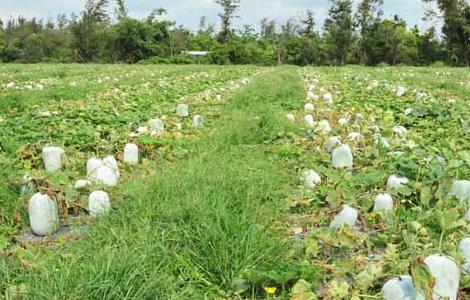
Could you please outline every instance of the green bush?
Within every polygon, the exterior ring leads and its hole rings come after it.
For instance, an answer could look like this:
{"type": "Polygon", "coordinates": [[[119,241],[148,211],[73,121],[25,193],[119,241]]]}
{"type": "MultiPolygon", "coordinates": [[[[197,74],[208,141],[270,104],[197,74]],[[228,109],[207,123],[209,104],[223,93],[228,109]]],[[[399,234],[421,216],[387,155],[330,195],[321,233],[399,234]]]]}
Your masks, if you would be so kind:
{"type": "Polygon", "coordinates": [[[390,65],[385,62],[382,62],[378,63],[376,67],[381,68],[390,67],[388,66],[390,65]]]}
{"type": "Polygon", "coordinates": [[[176,55],[178,56],[168,57],[162,57],[156,56],[146,59],[139,61],[139,64],[193,64],[200,63],[199,59],[191,57],[192,56],[186,55],[176,55]]]}
{"type": "Polygon", "coordinates": [[[437,61],[431,65],[433,66],[431,67],[437,68],[441,68],[446,67],[446,64],[442,61],[437,61]]]}

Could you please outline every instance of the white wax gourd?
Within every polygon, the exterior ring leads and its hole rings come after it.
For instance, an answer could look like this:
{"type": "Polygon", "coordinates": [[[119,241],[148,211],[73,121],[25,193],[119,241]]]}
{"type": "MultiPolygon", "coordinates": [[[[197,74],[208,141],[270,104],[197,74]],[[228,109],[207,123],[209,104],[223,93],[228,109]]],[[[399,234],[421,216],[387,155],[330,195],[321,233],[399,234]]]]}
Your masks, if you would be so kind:
{"type": "Polygon", "coordinates": [[[96,184],[101,184],[109,186],[116,186],[118,182],[118,178],[115,169],[112,168],[108,166],[103,165],[97,169],[89,176],[89,180],[96,184]]]}
{"type": "Polygon", "coordinates": [[[193,125],[195,128],[199,128],[203,127],[203,120],[202,116],[198,115],[195,115],[193,118],[193,125]]]}
{"type": "Polygon", "coordinates": [[[374,137],[374,143],[376,147],[380,148],[384,148],[386,149],[390,148],[390,144],[388,140],[384,137],[379,134],[374,137]]]}
{"type": "Polygon", "coordinates": [[[50,235],[58,231],[59,227],[59,222],[58,211],[56,202],[51,199],[51,197],[45,194],[37,193],[30,199],[29,206],[29,217],[31,229],[34,234],[40,236],[45,236],[50,235]]]}
{"type": "Polygon", "coordinates": [[[321,178],[319,175],[319,174],[312,170],[307,170],[302,174],[302,178],[303,184],[306,189],[313,190],[317,185],[321,183],[321,178]]]}
{"type": "Polygon", "coordinates": [[[147,127],[138,127],[137,130],[136,130],[139,135],[143,135],[148,133],[148,131],[149,131],[147,127]]]}
{"type": "Polygon", "coordinates": [[[110,210],[111,204],[109,196],[106,192],[102,191],[95,191],[89,195],[88,208],[91,216],[95,217],[105,213],[110,210]]]}
{"type": "Polygon", "coordinates": [[[392,175],[388,178],[387,183],[387,189],[388,191],[399,190],[409,183],[409,179],[405,177],[398,175],[392,175]]]}
{"type": "Polygon", "coordinates": [[[462,203],[466,202],[470,202],[470,181],[466,180],[461,180],[459,181],[455,181],[453,182],[451,190],[450,195],[455,197],[462,203]]]}
{"type": "Polygon", "coordinates": [[[347,145],[344,144],[334,149],[332,153],[332,166],[335,168],[343,168],[352,169],[353,167],[353,156],[351,148],[347,145]]]}
{"type": "Polygon", "coordinates": [[[459,244],[459,250],[466,259],[468,261],[470,261],[470,238],[463,238],[459,244]]]}
{"type": "Polygon", "coordinates": [[[295,122],[295,118],[294,114],[290,113],[286,114],[287,121],[288,120],[291,122],[295,122]]]}
{"type": "Polygon", "coordinates": [[[93,184],[90,181],[86,180],[79,180],[75,183],[74,188],[78,190],[78,189],[82,189],[90,186],[93,184]]]}
{"type": "Polygon", "coordinates": [[[348,136],[348,140],[353,141],[357,141],[362,137],[361,133],[357,132],[351,132],[348,136]]]}
{"type": "Polygon", "coordinates": [[[376,125],[373,125],[369,127],[370,130],[375,133],[379,133],[381,131],[380,127],[376,125]]]}
{"type": "Polygon", "coordinates": [[[92,158],[87,161],[87,176],[89,176],[96,171],[99,167],[103,166],[103,164],[102,160],[95,157],[96,158],[92,158]]]}
{"type": "Polygon", "coordinates": [[[123,158],[124,162],[130,164],[134,165],[139,163],[139,150],[137,145],[132,143],[129,143],[125,146],[123,158]]]}
{"type": "Polygon", "coordinates": [[[436,254],[437,255],[432,255],[425,258],[424,262],[428,267],[431,273],[435,279],[435,285],[433,289],[433,300],[439,300],[444,299],[453,300],[457,300],[457,298],[459,287],[460,272],[459,268],[456,263],[452,260],[442,255],[436,254]]]}
{"type": "Polygon", "coordinates": [[[416,95],[416,100],[421,100],[426,97],[426,94],[422,92],[417,92],[416,95]]]}
{"type": "Polygon", "coordinates": [[[343,225],[347,225],[351,227],[353,227],[357,224],[358,214],[357,210],[348,205],[343,205],[341,212],[335,216],[334,220],[330,223],[330,228],[338,228],[342,226],[343,225]]]}
{"type": "Polygon", "coordinates": [[[313,91],[309,91],[307,94],[307,101],[313,101],[315,97],[315,95],[313,91]]]}
{"type": "Polygon", "coordinates": [[[403,113],[407,116],[412,114],[414,111],[414,109],[412,108],[409,108],[405,109],[403,113]]]}
{"type": "Polygon", "coordinates": [[[406,276],[402,276],[390,279],[384,285],[382,289],[382,295],[384,300],[426,300],[423,294],[417,292],[413,284],[412,277],[407,275],[406,276]]]}
{"type": "Polygon", "coordinates": [[[155,118],[156,119],[152,119],[148,122],[149,130],[151,131],[155,131],[158,133],[162,133],[165,131],[165,127],[164,123],[161,119],[155,118]]]}
{"type": "Polygon", "coordinates": [[[337,136],[332,136],[334,137],[330,137],[327,142],[326,148],[328,152],[329,153],[331,154],[335,148],[336,148],[342,145],[340,138],[337,136]]]}
{"type": "Polygon", "coordinates": [[[313,126],[314,128],[315,124],[314,119],[312,115],[309,114],[304,116],[304,120],[307,125],[312,128],[313,126]]]}
{"type": "Polygon", "coordinates": [[[395,133],[397,137],[401,138],[405,138],[407,134],[407,129],[405,127],[401,126],[394,126],[393,128],[393,132],[395,133]]]}
{"type": "Polygon", "coordinates": [[[63,157],[65,153],[65,152],[62,148],[58,147],[44,147],[42,150],[42,155],[46,171],[51,172],[57,171],[61,169],[63,162],[63,157]]]}
{"type": "Polygon", "coordinates": [[[393,198],[388,194],[386,193],[382,193],[376,196],[373,210],[374,212],[381,211],[389,211],[393,210],[394,203],[393,202],[393,198]]]}
{"type": "Polygon", "coordinates": [[[397,97],[401,97],[405,95],[406,91],[406,88],[402,86],[398,86],[396,89],[395,93],[397,97]]]}
{"type": "Polygon", "coordinates": [[[445,158],[442,157],[437,155],[432,155],[427,159],[427,163],[429,167],[445,167],[447,163],[445,159],[445,158]]]}
{"type": "Polygon", "coordinates": [[[469,208],[466,213],[464,217],[465,221],[470,222],[470,208],[469,208]]]}
{"type": "Polygon", "coordinates": [[[326,134],[332,131],[330,124],[328,120],[322,120],[318,122],[318,129],[319,129],[321,133],[326,134]]]}
{"type": "Polygon", "coordinates": [[[325,93],[323,96],[323,101],[328,104],[332,104],[333,102],[333,97],[331,93],[325,93]]]}
{"type": "Polygon", "coordinates": [[[180,117],[185,117],[189,116],[189,110],[188,105],[184,104],[179,104],[176,109],[176,115],[180,117]]]}
{"type": "Polygon", "coordinates": [[[103,159],[103,163],[104,165],[109,167],[115,170],[115,172],[118,179],[120,176],[120,174],[118,164],[116,159],[112,156],[108,156],[103,159]]]}
{"type": "Polygon", "coordinates": [[[349,123],[349,119],[345,117],[341,117],[338,121],[338,124],[342,126],[347,125],[349,123]]]}
{"type": "Polygon", "coordinates": [[[354,117],[354,121],[357,123],[359,123],[363,122],[365,118],[363,114],[361,113],[357,113],[354,117]]]}
{"type": "Polygon", "coordinates": [[[305,111],[311,112],[314,111],[314,105],[311,103],[306,103],[304,106],[305,111]]]}
{"type": "Polygon", "coordinates": [[[463,268],[468,273],[470,273],[470,238],[463,238],[459,244],[459,250],[466,259],[466,262],[463,268]]]}

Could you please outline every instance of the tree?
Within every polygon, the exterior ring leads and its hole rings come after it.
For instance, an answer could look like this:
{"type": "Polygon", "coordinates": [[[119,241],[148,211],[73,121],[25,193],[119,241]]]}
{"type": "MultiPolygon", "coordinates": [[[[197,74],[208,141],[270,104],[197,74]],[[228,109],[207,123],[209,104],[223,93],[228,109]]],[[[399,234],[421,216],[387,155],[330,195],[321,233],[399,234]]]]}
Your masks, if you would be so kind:
{"type": "Polygon", "coordinates": [[[260,24],[260,34],[261,38],[265,39],[272,42],[276,39],[276,24],[274,20],[270,20],[266,18],[262,19],[262,20],[260,24]]]}
{"type": "Polygon", "coordinates": [[[110,19],[107,13],[108,0],[87,0],[84,11],[82,13],[81,19],[72,23],[70,28],[73,38],[72,44],[74,55],[74,60],[80,62],[89,62],[96,58],[100,50],[102,40],[100,37],[103,31],[109,23],[110,19]]]}
{"type": "Polygon", "coordinates": [[[282,64],[279,37],[278,33],[277,35],[276,23],[274,20],[270,20],[266,18],[261,20],[260,29],[260,38],[261,36],[260,42],[272,46],[273,54],[274,58],[278,65],[282,64]]]}
{"type": "Polygon", "coordinates": [[[127,18],[128,12],[128,11],[125,4],[125,0],[116,0],[117,4],[116,12],[118,20],[123,20],[121,19],[127,18]]]}
{"type": "Polygon", "coordinates": [[[203,17],[200,17],[199,21],[198,34],[200,34],[204,32],[207,28],[207,18],[205,16],[201,16],[203,17]]]}
{"type": "Polygon", "coordinates": [[[327,20],[325,22],[324,27],[326,43],[329,49],[331,59],[333,63],[343,65],[345,62],[353,41],[353,31],[352,8],[352,0],[330,0],[330,7],[327,20]]]}
{"type": "Polygon", "coordinates": [[[418,42],[419,31],[416,29],[412,31],[407,30],[406,22],[397,16],[394,16],[393,20],[384,20],[373,25],[372,32],[369,56],[369,62],[374,65],[383,62],[391,65],[402,64],[406,64],[415,65],[419,64],[418,42]]]}
{"type": "Polygon", "coordinates": [[[237,16],[236,14],[238,11],[240,4],[240,0],[216,0],[216,3],[222,7],[223,12],[218,14],[221,19],[221,30],[219,34],[218,40],[222,43],[226,43],[229,39],[233,33],[233,29],[231,27],[232,23],[232,19],[237,16]]]}
{"type": "Polygon", "coordinates": [[[448,54],[448,58],[453,64],[470,66],[470,3],[465,0],[422,0],[425,2],[432,2],[436,3],[439,10],[440,10],[443,22],[442,32],[445,38],[448,54]]]}
{"type": "Polygon", "coordinates": [[[355,26],[358,28],[360,37],[358,44],[359,52],[358,54],[361,62],[364,64],[369,64],[369,52],[371,51],[372,35],[373,25],[381,20],[382,12],[381,7],[383,4],[383,0],[363,0],[359,3],[355,18],[355,26]]]}
{"type": "Polygon", "coordinates": [[[437,37],[436,30],[434,27],[431,27],[422,35],[417,36],[418,43],[417,45],[418,49],[419,63],[422,65],[428,65],[433,63],[437,61],[445,61],[445,45],[441,43],[437,37]]]}
{"type": "Polygon", "coordinates": [[[295,64],[305,65],[314,64],[320,64],[325,60],[324,52],[322,48],[323,44],[321,38],[319,34],[315,29],[315,24],[314,13],[310,10],[306,10],[304,16],[300,21],[299,30],[298,28],[300,42],[298,45],[300,46],[298,50],[298,59],[295,64]]]}
{"type": "Polygon", "coordinates": [[[305,25],[304,26],[301,30],[301,35],[303,35],[305,37],[312,37],[310,36],[314,35],[315,27],[315,23],[314,14],[312,10],[307,10],[305,13],[305,19],[301,20],[301,24],[305,25]]]}
{"type": "Polygon", "coordinates": [[[4,55],[5,48],[6,46],[4,33],[3,22],[0,18],[0,62],[2,62],[2,58],[4,55]]]}
{"type": "Polygon", "coordinates": [[[85,10],[91,22],[97,24],[108,24],[110,20],[110,18],[107,12],[107,9],[109,4],[109,0],[88,0],[86,4],[85,10]]]}
{"type": "Polygon", "coordinates": [[[59,31],[65,31],[67,27],[68,23],[68,22],[67,18],[65,14],[59,14],[57,17],[57,27],[59,31]]]}
{"type": "Polygon", "coordinates": [[[281,25],[281,32],[279,36],[278,59],[279,64],[283,63],[296,64],[300,59],[301,44],[301,40],[298,34],[300,27],[297,20],[293,18],[289,18],[285,23],[281,25]]]}
{"type": "Polygon", "coordinates": [[[443,39],[440,39],[434,28],[421,33],[417,27],[408,28],[406,22],[397,16],[391,19],[382,19],[382,0],[360,0],[353,18],[352,0],[330,0],[329,15],[324,24],[323,36],[317,31],[313,10],[306,10],[303,15],[289,18],[284,24],[278,24],[273,20],[265,18],[261,21],[260,31],[256,31],[252,25],[246,25],[240,30],[234,30],[232,22],[237,15],[241,0],[214,0],[221,8],[221,31],[216,33],[214,24],[208,24],[205,17],[201,17],[199,29],[194,32],[165,18],[166,11],[162,9],[153,10],[146,19],[134,19],[128,15],[125,0],[87,0],[81,14],[58,15],[56,20],[18,17],[5,20],[5,24],[0,23],[0,62],[41,62],[45,61],[76,62],[123,62],[134,63],[138,61],[188,63],[195,60],[178,55],[183,50],[195,50],[210,51],[209,55],[197,61],[205,63],[234,64],[282,64],[311,65],[358,63],[373,65],[383,62],[390,64],[431,64],[438,60],[460,65],[469,64],[470,34],[470,5],[464,0],[422,0],[437,3],[443,19],[443,39]],[[111,18],[108,11],[110,3],[116,4],[115,17],[111,18]]]}
{"type": "Polygon", "coordinates": [[[197,34],[190,34],[188,37],[189,41],[187,42],[189,43],[188,47],[192,50],[209,51],[216,47],[217,42],[215,36],[215,28],[214,24],[207,24],[207,21],[206,17],[200,17],[199,28],[197,34]]]}

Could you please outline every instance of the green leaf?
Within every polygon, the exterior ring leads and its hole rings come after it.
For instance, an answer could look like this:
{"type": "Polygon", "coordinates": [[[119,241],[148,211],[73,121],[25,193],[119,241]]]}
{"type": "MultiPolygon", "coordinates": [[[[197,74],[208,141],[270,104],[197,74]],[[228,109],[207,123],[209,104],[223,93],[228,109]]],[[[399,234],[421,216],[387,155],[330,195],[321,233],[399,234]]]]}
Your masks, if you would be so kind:
{"type": "Polygon", "coordinates": [[[426,264],[424,263],[424,259],[421,257],[416,257],[411,259],[410,266],[410,271],[413,281],[413,283],[417,291],[424,291],[425,295],[426,295],[426,299],[432,299],[432,292],[435,285],[435,280],[426,264]]]}
{"type": "Polygon", "coordinates": [[[470,151],[463,151],[459,152],[459,155],[464,162],[465,160],[465,162],[470,168],[470,151]]]}
{"type": "Polygon", "coordinates": [[[301,279],[292,287],[291,296],[291,300],[316,300],[318,299],[311,289],[313,287],[308,282],[303,279],[301,279]]]}
{"type": "Polygon", "coordinates": [[[457,222],[459,220],[460,216],[457,210],[448,210],[446,211],[436,211],[436,215],[438,222],[439,225],[442,231],[450,230],[451,229],[456,227],[453,224],[457,222]]]}
{"type": "Polygon", "coordinates": [[[451,169],[457,169],[463,166],[464,162],[460,160],[453,160],[449,162],[448,168],[451,169]]]}
{"type": "Polygon", "coordinates": [[[308,257],[312,257],[315,258],[318,256],[319,252],[319,246],[318,241],[316,238],[310,237],[306,242],[306,254],[308,257]]]}

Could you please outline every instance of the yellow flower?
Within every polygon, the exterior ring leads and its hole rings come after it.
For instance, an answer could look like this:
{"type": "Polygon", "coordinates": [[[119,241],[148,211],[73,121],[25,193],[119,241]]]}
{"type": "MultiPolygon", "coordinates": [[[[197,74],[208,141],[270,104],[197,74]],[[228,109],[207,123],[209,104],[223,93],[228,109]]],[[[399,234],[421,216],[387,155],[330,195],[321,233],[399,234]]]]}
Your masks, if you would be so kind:
{"type": "Polygon", "coordinates": [[[275,294],[277,290],[277,288],[275,287],[270,287],[267,286],[263,287],[263,288],[267,294],[275,294]]]}

